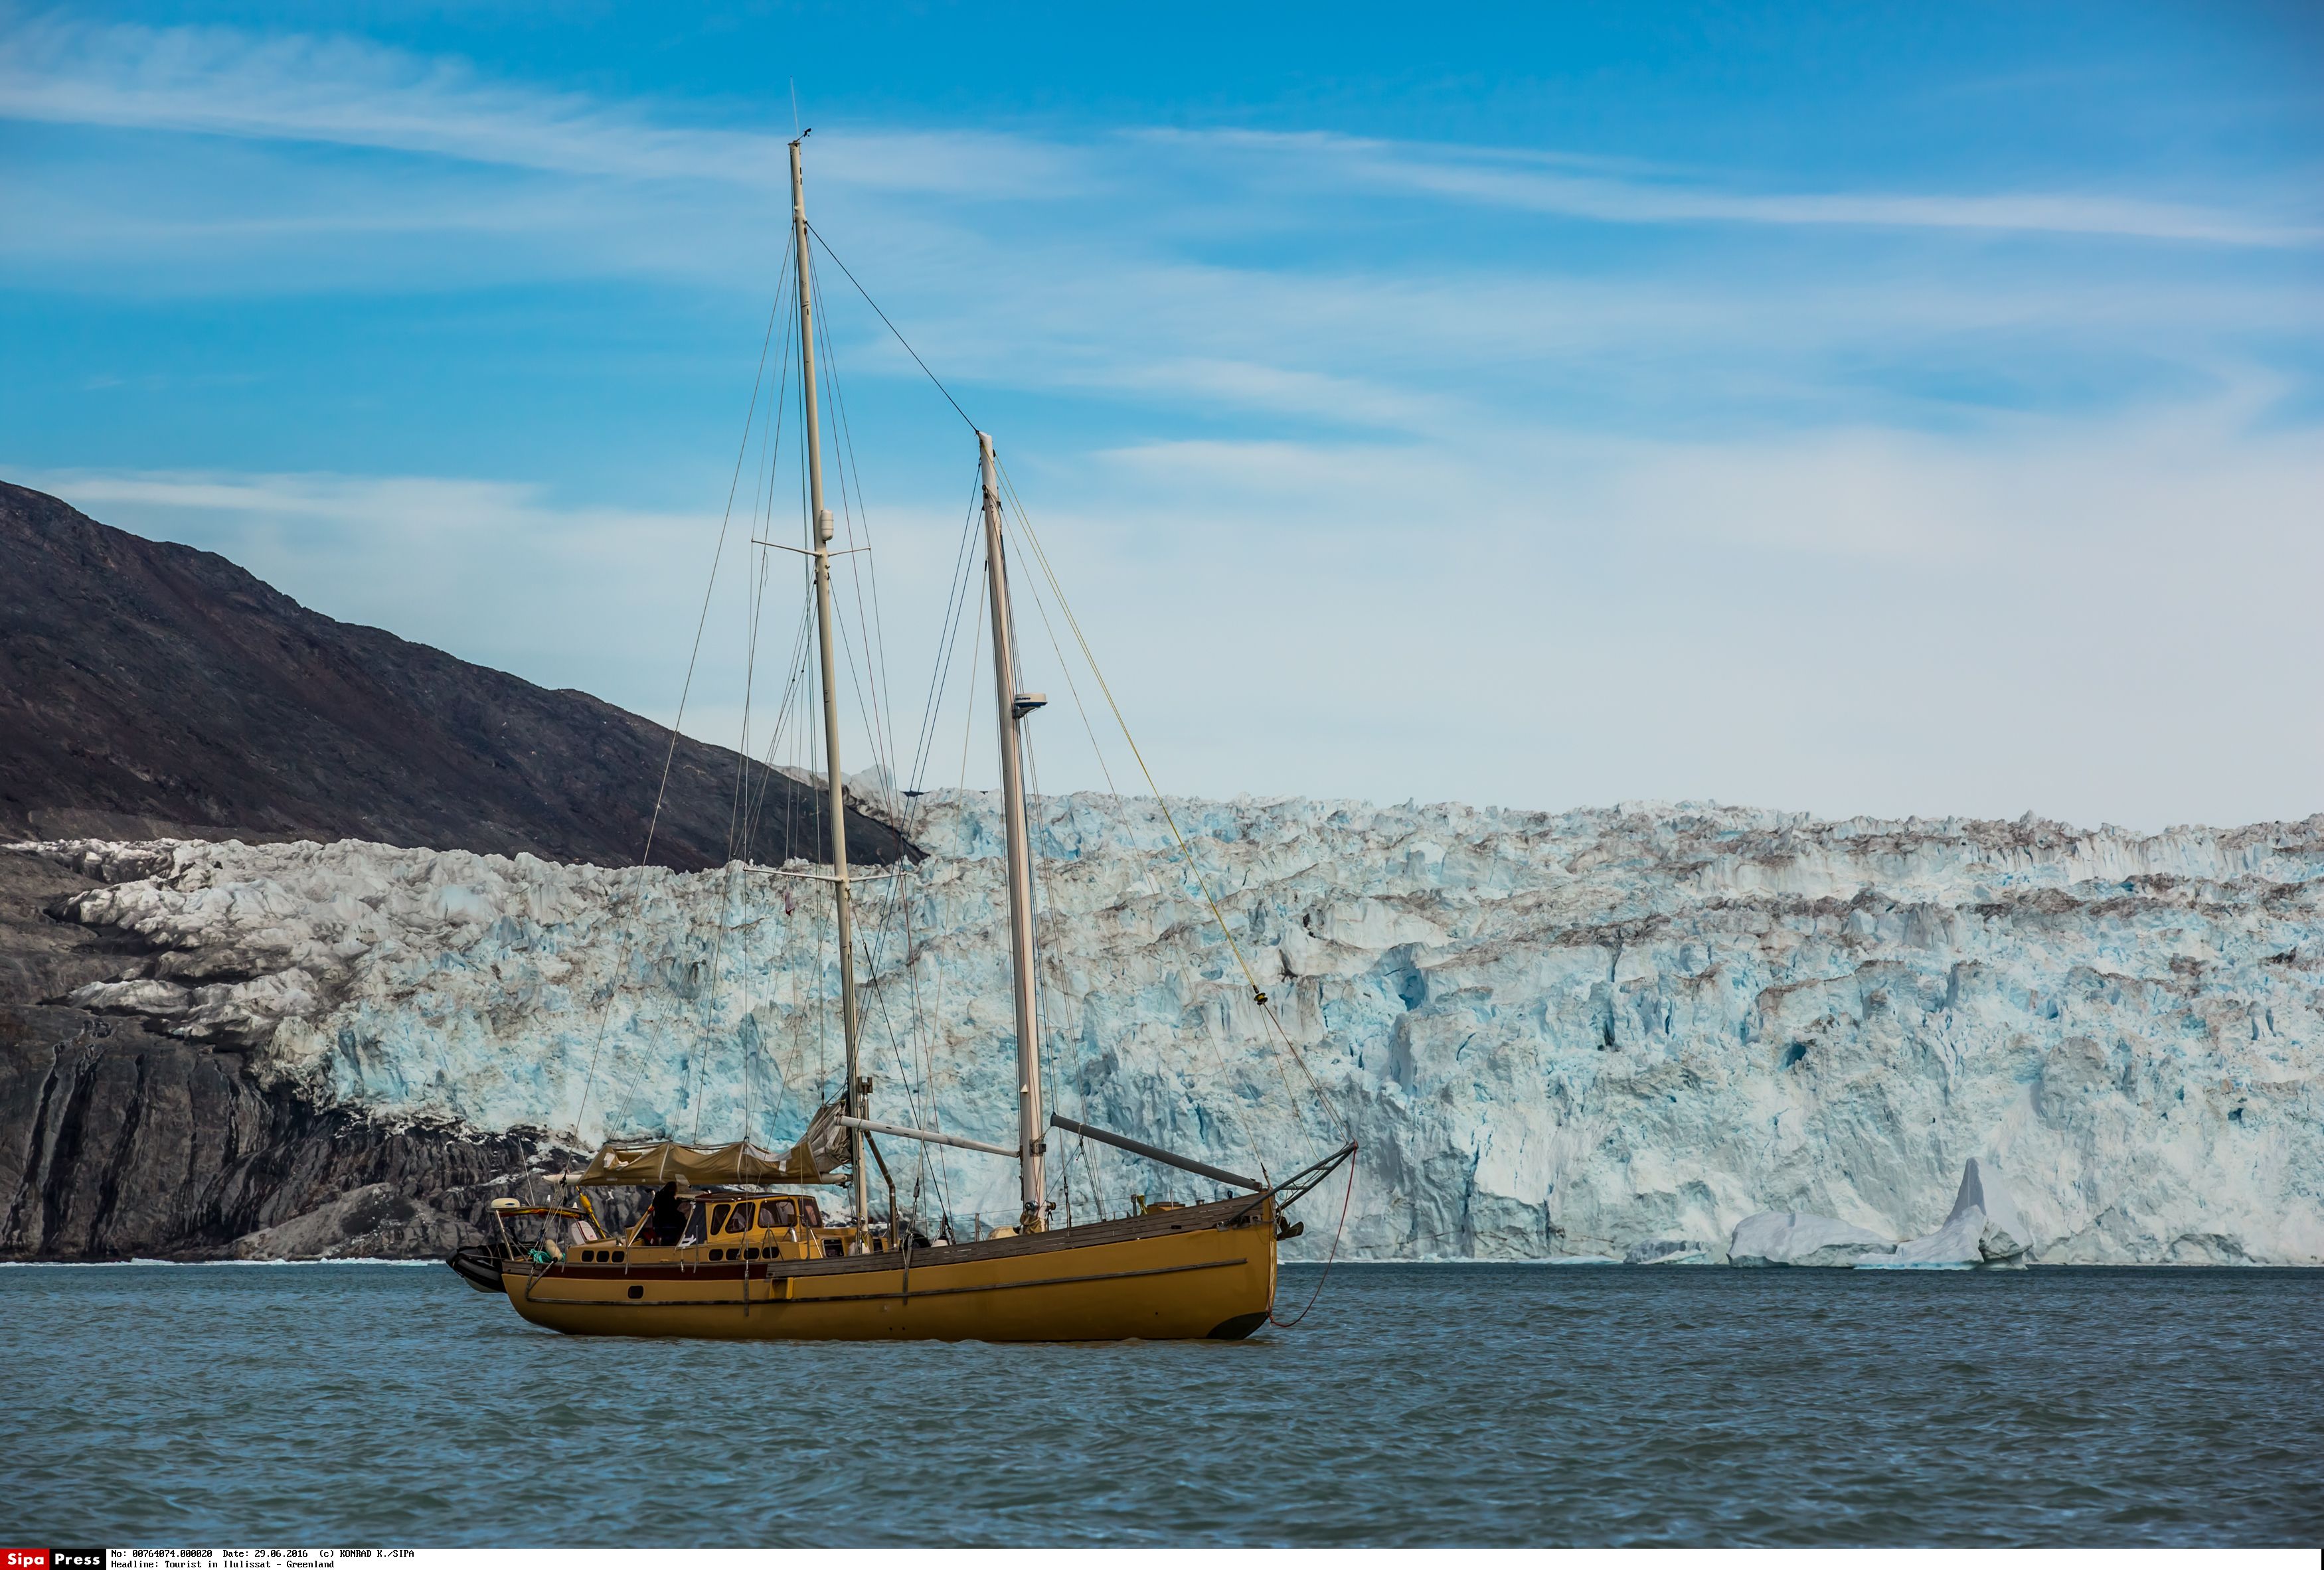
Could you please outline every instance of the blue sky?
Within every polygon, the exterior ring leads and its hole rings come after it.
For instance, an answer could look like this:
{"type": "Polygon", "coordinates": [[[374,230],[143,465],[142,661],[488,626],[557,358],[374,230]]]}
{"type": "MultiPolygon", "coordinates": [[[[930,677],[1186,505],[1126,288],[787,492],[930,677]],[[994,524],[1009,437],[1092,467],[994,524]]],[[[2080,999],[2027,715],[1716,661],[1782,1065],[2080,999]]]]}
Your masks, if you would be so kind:
{"type": "MultiPolygon", "coordinates": [[[[665,718],[675,712],[784,245],[792,83],[808,125],[810,216],[979,421],[991,431],[1166,787],[1552,806],[1702,797],[1837,813],[2044,814],[2152,826],[2324,810],[2316,594],[2324,562],[2324,11],[2125,3],[2092,6],[1199,7],[1093,20],[1087,8],[754,6],[671,22],[666,7],[234,5],[0,9],[0,475],[58,491],[107,522],[224,551],[312,606],[665,718]]],[[[964,427],[830,272],[829,317],[877,559],[894,706],[918,713],[974,460],[964,427]]],[[[722,569],[687,729],[737,740],[752,573],[739,554],[722,569]]],[[[1064,704],[1043,718],[1046,786],[1102,780],[1064,704]]],[[[788,646],[788,587],[761,639],[788,646]]]]}

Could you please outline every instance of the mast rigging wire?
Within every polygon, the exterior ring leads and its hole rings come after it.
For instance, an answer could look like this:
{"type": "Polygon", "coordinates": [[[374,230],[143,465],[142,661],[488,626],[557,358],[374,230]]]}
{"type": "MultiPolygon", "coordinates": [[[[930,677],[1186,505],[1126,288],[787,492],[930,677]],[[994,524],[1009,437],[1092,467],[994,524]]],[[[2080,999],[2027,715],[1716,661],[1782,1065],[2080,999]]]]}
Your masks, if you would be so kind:
{"type": "Polygon", "coordinates": [[[841,270],[859,293],[946,400],[973,432],[979,428],[954,396],[864,289],[813,225],[807,225],[816,242],[841,270]]]}
{"type": "MultiPolygon", "coordinates": [[[[1075,638],[1140,770],[1150,788],[1200,893],[1250,985],[1253,1001],[1296,1063],[1320,1106],[1338,1122],[1343,1135],[1351,1132],[1347,1118],[1334,1106],[1269,1005],[1269,1000],[1227,923],[1208,881],[1141,754],[1044,551],[1010,476],[996,456],[996,468],[1036,563],[1058,601],[1060,611],[1075,638]]],[[[1300,1103],[1294,1097],[1295,1116],[1300,1103]]]]}
{"type": "MultiPolygon", "coordinates": [[[[723,553],[742,466],[748,456],[752,428],[755,425],[767,359],[782,297],[782,285],[791,270],[788,256],[779,270],[778,283],[754,374],[752,393],[714,554],[714,557],[679,702],[639,866],[648,867],[672,767],[723,553]]],[[[570,1134],[577,1141],[602,1051],[613,1001],[620,989],[618,982],[609,990],[601,1009],[583,1092],[571,1126],[570,1134]]]]}

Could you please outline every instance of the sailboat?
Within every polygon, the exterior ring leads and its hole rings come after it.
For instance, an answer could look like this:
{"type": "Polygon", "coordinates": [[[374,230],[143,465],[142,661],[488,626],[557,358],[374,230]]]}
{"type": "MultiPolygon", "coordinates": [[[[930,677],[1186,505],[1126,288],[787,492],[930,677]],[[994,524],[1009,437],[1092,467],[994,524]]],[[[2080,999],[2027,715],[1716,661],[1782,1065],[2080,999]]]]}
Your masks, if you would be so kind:
{"type": "Polygon", "coordinates": [[[1355,1153],[1352,1140],[1280,1181],[1248,1177],[1045,1107],[1031,863],[1021,726],[1045,699],[1019,686],[1001,491],[991,436],[976,431],[997,712],[1014,1019],[1017,1140],[1013,1147],[872,1117],[860,1056],[853,895],[846,840],[832,593],[833,516],[825,506],[801,136],[789,148],[811,579],[819,649],[829,881],[836,931],[845,1085],[788,1152],[748,1143],[701,1146],[652,1137],[606,1142],[582,1171],[560,1178],[574,1192],[569,1205],[496,1200],[493,1242],[457,1252],[447,1262],[479,1290],[501,1294],[525,1321],[571,1334],[756,1339],[1052,1341],[1247,1337],[1270,1320],[1277,1289],[1277,1243],[1300,1232],[1285,1212],[1355,1153]],[[1015,1225],[967,1239],[930,1240],[898,1216],[891,1182],[886,1224],[872,1219],[864,1154],[871,1135],[951,1147],[1018,1163],[1020,1207],[1015,1225]],[[1062,1130],[1234,1190],[1230,1198],[1181,1205],[1138,1202],[1130,1216],[1056,1226],[1047,1160],[1050,1131],[1062,1130]],[[591,1193],[618,1187],[653,1192],[633,1226],[604,1222],[591,1193]],[[837,1181],[843,1172],[853,1203],[849,1217],[826,1217],[817,1198],[788,1189],[837,1181]]]}

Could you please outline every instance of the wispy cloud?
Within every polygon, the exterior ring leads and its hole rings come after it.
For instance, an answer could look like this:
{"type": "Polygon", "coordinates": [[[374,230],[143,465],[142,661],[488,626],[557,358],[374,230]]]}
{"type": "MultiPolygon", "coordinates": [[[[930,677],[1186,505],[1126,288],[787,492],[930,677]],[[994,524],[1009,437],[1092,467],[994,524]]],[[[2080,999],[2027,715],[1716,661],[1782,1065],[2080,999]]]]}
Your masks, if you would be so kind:
{"type": "MultiPolygon", "coordinates": [[[[1117,402],[1422,434],[1473,424],[1480,408],[1547,397],[1607,417],[1636,397],[1669,398],[1674,360],[1692,364],[1683,393],[1702,402],[1825,405],[1866,395],[1836,364],[1983,343],[1994,356],[2058,362],[2060,343],[2103,343],[2116,388],[2159,373],[2208,377],[2223,334],[2311,342],[2320,298],[2314,282],[2262,267],[2282,247],[2317,240],[2312,225],[2172,202],[2080,194],[1744,193],[1712,172],[1547,151],[1256,133],[1093,132],[1074,142],[1002,133],[851,128],[816,147],[819,210],[854,262],[957,381],[1107,395],[1117,402]],[[2144,255],[2166,238],[2252,260],[2242,274],[1960,263],[1889,253],[1874,273],[1844,264],[1734,269],[1712,241],[1634,270],[1560,271],[1504,215],[1535,210],[1585,217],[1620,232],[1676,224],[2089,234],[2144,255]],[[1391,201],[1452,205],[1484,243],[1416,265],[1363,264],[1334,239],[1356,194],[1368,218],[1391,201]],[[1219,215],[1300,231],[1296,243],[1221,261],[1200,238],[1219,215]]],[[[156,293],[452,288],[611,274],[763,292],[780,245],[782,136],[768,130],[685,123],[650,104],[548,90],[361,40],[83,24],[50,18],[0,33],[0,117],[165,132],[144,160],[59,154],[0,173],[15,222],[0,231],[0,262],[54,287],[156,293]],[[315,158],[314,147],[373,149],[392,158],[315,158]]],[[[874,335],[861,363],[917,375],[874,335]]]]}
{"type": "MultiPolygon", "coordinates": [[[[346,145],[595,179],[720,183],[772,189],[787,182],[786,137],[774,131],[671,123],[648,106],[493,80],[460,60],[420,56],[351,37],[255,36],[233,29],[85,25],[51,18],[22,22],[0,38],[0,116],[29,121],[346,145]]],[[[1229,178],[1268,179],[1289,164],[1311,186],[1344,185],[1621,225],[1729,224],[2024,232],[2263,247],[2324,244],[2314,206],[2292,214],[2249,214],[2198,204],[2068,190],[1950,193],[1749,190],[1731,180],[1565,151],[1390,142],[1321,133],[1151,130],[1130,132],[1129,143],[1192,146],[1242,163],[1212,170],[1229,178]]],[[[887,129],[858,131],[817,150],[818,178],[866,191],[905,191],[957,198],[1049,198],[1082,194],[1106,180],[1107,139],[1078,145],[1000,132],[887,129]]]]}
{"type": "Polygon", "coordinates": [[[2045,810],[2161,826],[2200,800],[2219,819],[2303,814],[2324,738],[2285,709],[2284,676],[2324,656],[2324,635],[2300,607],[2324,559],[2324,431],[2255,429],[2252,397],[2087,419],[2015,415],[1949,434],[1839,427],[1729,439],[1617,440],[1499,426],[1427,444],[1183,441],[1120,449],[1047,534],[1073,541],[1085,596],[1111,605],[1104,648],[1167,647],[1168,662],[1121,682],[1140,712],[1168,715],[1167,755],[1195,759],[1217,788],[1287,786],[1315,770],[1379,797],[1457,795],[1485,774],[1494,800],[1538,805],[1689,793],[1915,812],[2045,810]],[[1199,602],[1139,603],[1140,584],[1178,572],[1203,584],[1199,602]],[[2267,736],[2268,757],[2222,778],[2245,734],[2267,736]]]}
{"type": "MultiPolygon", "coordinates": [[[[1068,134],[881,127],[816,138],[812,199],[839,248],[981,419],[994,408],[1021,484],[1134,712],[1150,718],[1174,786],[1483,797],[1529,804],[1699,793],[1842,810],[2043,810],[2144,821],[2304,810],[2324,747],[2252,673],[2310,669],[2324,651],[2301,596],[2324,568],[2314,514],[2324,464],[2311,418],[2324,312],[2313,197],[2129,188],[1910,191],[1544,150],[1082,125],[1068,134]],[[2267,756],[2225,785],[2218,761],[2264,734],[2267,756]],[[1535,213],[1582,221],[1546,248],[1535,213]]],[[[40,135],[40,156],[3,170],[9,276],[148,307],[177,291],[339,290],[383,355],[382,323],[441,321],[423,290],[558,280],[654,342],[651,390],[624,385],[609,349],[584,441],[510,443],[578,495],[644,497],[636,509],[576,504],[551,487],[469,478],[198,470],[103,469],[23,476],[124,526],[223,550],[318,608],[659,714],[674,701],[727,475],[736,320],[761,318],[782,237],[783,133],[663,103],[567,93],[365,41],[46,21],[0,36],[0,117],[159,135],[40,135]],[[621,436],[644,397],[671,399],[650,439],[621,436]]],[[[493,300],[397,366],[408,388],[478,369],[471,326],[506,330],[534,369],[493,363],[479,380],[532,399],[581,314],[503,312],[493,300]]],[[[941,499],[881,524],[890,632],[941,594],[961,519],[949,469],[941,499]]],[[[828,276],[837,361],[897,398],[853,405],[869,431],[904,408],[887,375],[919,376],[828,276]]],[[[115,409],[153,383],[137,343],[57,375],[54,396],[115,409]]],[[[739,712],[714,693],[688,727],[724,740],[739,712]]],[[[1047,783],[1079,783],[1059,748],[1047,783]]]]}
{"type": "MultiPolygon", "coordinates": [[[[2324,566],[2324,432],[2254,428],[2264,389],[2096,421],[1999,416],[1970,433],[1819,429],[1757,439],[1598,439],[1501,420],[1420,441],[1172,441],[1111,449],[1085,465],[1021,470],[1046,546],[1172,788],[1463,797],[1543,806],[1643,795],[1720,794],[1831,810],[2052,812],[2161,825],[2202,800],[2207,815],[2240,819],[2306,811],[2324,736],[2286,721],[2279,676],[2324,660],[2324,640],[2302,598],[2324,566]],[[2271,736],[2269,763],[2223,784],[2215,764],[2249,733],[2271,736]]],[[[564,505],[537,487],[453,477],[80,471],[20,476],[120,525],[222,550],[326,612],[383,625],[552,685],[576,685],[666,718],[680,681],[716,519],[564,505]]],[[[927,668],[959,518],[883,523],[882,591],[899,678],[927,668]]],[[[729,566],[688,730],[730,744],[739,735],[743,578],[729,566]]],[[[1101,785],[1069,721],[1043,753],[1047,788],[1101,785]]],[[[1028,677],[1064,691],[1040,634],[1039,583],[1025,586],[1028,677]]],[[[790,603],[780,596],[761,647],[788,647],[790,603]]]]}
{"type": "MultiPolygon", "coordinates": [[[[369,148],[563,174],[637,181],[706,181],[766,188],[788,186],[787,136],[760,130],[667,124],[643,107],[491,80],[460,60],[420,56],[356,38],[256,36],[233,29],[91,26],[51,19],[24,22],[0,38],[0,118],[369,148]]],[[[967,132],[889,131],[852,136],[816,161],[819,176],[860,187],[985,197],[1065,196],[1081,182],[1070,152],[1024,139],[967,132]]]]}
{"type": "Polygon", "coordinates": [[[1406,191],[1449,200],[1617,224],[1722,224],[2007,231],[2275,248],[2324,245],[2324,227],[2312,209],[2294,216],[2246,214],[2192,204],[2061,191],[1950,194],[1868,191],[1753,191],[1674,171],[1621,178],[1528,151],[1395,142],[1317,133],[1153,133],[1158,138],[1293,163],[1310,180],[1406,191]]]}

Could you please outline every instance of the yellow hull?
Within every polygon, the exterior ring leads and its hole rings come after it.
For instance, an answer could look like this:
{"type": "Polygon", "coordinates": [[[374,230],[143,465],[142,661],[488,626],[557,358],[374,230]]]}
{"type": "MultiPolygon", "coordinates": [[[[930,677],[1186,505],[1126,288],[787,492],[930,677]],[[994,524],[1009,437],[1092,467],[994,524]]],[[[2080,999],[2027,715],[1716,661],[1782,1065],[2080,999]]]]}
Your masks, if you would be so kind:
{"type": "Polygon", "coordinates": [[[508,1264],[501,1282],[512,1307],[528,1321],[569,1334],[736,1339],[1074,1341],[1077,1340],[1241,1338],[1265,1323],[1277,1284],[1275,1220],[1271,1199],[1240,1199],[1037,1234],[960,1245],[827,1259],[766,1259],[736,1262],[696,1259],[702,1250],[626,1249],[620,1263],[508,1264]]]}

